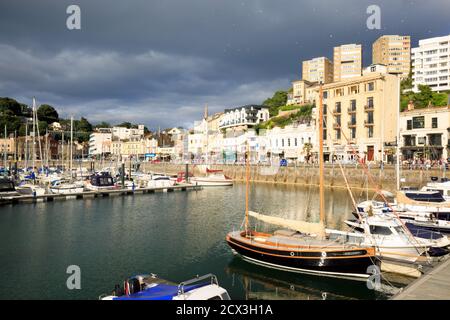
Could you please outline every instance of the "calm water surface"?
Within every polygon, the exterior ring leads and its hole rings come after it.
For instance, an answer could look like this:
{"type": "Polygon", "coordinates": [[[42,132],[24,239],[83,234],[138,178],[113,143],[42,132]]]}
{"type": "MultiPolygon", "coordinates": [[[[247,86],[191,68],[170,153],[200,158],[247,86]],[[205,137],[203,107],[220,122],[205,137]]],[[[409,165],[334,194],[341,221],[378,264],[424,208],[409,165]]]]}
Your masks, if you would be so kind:
{"type": "MultiPolygon", "coordinates": [[[[239,184],[228,188],[212,188],[199,191],[164,193],[84,200],[76,200],[0,207],[0,299],[97,299],[100,294],[110,292],[116,284],[131,275],[141,273],[155,273],[164,278],[178,282],[189,279],[198,274],[215,273],[218,277],[219,283],[228,290],[233,299],[386,299],[386,294],[367,289],[365,282],[324,278],[268,269],[247,263],[233,256],[224,239],[227,232],[240,227],[244,217],[245,185],[239,184]],[[69,265],[78,265],[81,269],[81,290],[68,290],[66,286],[67,277],[66,270],[69,265]]],[[[252,186],[250,209],[259,212],[294,219],[318,220],[318,197],[316,188],[300,188],[259,184],[252,186]]],[[[344,228],[343,219],[351,216],[351,202],[345,190],[326,190],[328,227],[344,228]]],[[[258,223],[258,230],[269,230],[269,226],[258,223]]],[[[357,198],[365,198],[366,194],[356,194],[357,198]]]]}

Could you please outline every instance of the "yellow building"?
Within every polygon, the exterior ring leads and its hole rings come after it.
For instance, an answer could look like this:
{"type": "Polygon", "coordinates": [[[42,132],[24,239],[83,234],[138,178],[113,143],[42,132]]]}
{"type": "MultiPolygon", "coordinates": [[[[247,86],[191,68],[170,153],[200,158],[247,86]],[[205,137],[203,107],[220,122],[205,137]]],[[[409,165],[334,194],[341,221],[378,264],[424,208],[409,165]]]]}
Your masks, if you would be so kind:
{"type": "Polygon", "coordinates": [[[382,64],[387,66],[389,74],[390,73],[400,74],[402,78],[408,77],[411,66],[411,43],[410,36],[388,35],[384,35],[376,40],[373,44],[372,49],[372,64],[382,64]]]}
{"type": "Polygon", "coordinates": [[[360,77],[362,73],[362,46],[357,44],[346,44],[334,48],[334,53],[333,57],[334,69],[333,76],[334,74],[334,82],[344,81],[348,79],[356,77],[360,77]]]}
{"type": "Polygon", "coordinates": [[[292,93],[288,93],[288,99],[286,105],[295,105],[308,104],[313,103],[316,96],[316,90],[315,90],[318,86],[318,82],[312,82],[305,80],[297,80],[292,82],[292,93]]]}
{"type": "Polygon", "coordinates": [[[324,57],[319,57],[307,61],[303,61],[302,66],[302,79],[311,82],[316,82],[329,83],[333,82],[333,64],[328,58],[324,57]]]}
{"type": "MultiPolygon", "coordinates": [[[[384,73],[374,72],[349,80],[323,85],[324,121],[324,147],[325,159],[356,160],[353,150],[368,161],[381,161],[383,153],[384,162],[390,160],[389,155],[396,141],[397,111],[399,104],[399,78],[395,75],[384,73]]],[[[315,90],[318,98],[318,89],[315,90]]]]}
{"type": "Polygon", "coordinates": [[[0,138],[0,152],[1,156],[0,159],[3,159],[4,154],[12,155],[15,153],[15,143],[14,138],[0,138]]]}

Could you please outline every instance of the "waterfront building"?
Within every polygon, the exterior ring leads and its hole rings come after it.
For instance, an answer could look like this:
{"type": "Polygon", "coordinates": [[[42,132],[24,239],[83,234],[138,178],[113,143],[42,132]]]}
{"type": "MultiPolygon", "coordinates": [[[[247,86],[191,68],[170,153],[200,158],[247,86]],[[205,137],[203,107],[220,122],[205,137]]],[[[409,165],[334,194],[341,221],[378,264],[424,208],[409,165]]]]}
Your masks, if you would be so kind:
{"type": "Polygon", "coordinates": [[[316,87],[318,87],[318,82],[311,82],[307,80],[297,80],[292,82],[292,92],[288,93],[288,99],[286,104],[289,105],[313,104],[316,97],[316,87]]]}
{"type": "Polygon", "coordinates": [[[296,123],[283,128],[277,127],[266,131],[265,135],[268,142],[267,153],[268,157],[275,161],[282,159],[287,159],[288,161],[303,162],[308,162],[313,160],[315,154],[318,150],[317,137],[317,131],[315,127],[315,120],[311,120],[300,123],[296,123]]]}
{"type": "Polygon", "coordinates": [[[428,85],[433,91],[440,92],[450,90],[450,35],[446,36],[424,39],[419,41],[419,46],[412,49],[411,60],[412,58],[412,67],[413,89],[414,92],[419,92],[418,85],[428,85]]]}
{"type": "MultiPolygon", "coordinates": [[[[392,161],[393,147],[396,143],[397,111],[399,104],[399,76],[386,73],[374,72],[367,72],[366,75],[334,83],[323,85],[324,128],[324,156],[326,161],[337,160],[352,161],[356,160],[354,155],[353,150],[368,161],[392,161]]],[[[318,98],[319,90],[317,89],[316,93],[318,98]]]]}
{"type": "Polygon", "coordinates": [[[133,138],[134,139],[139,138],[143,138],[144,134],[144,125],[142,124],[135,128],[117,127],[117,126],[112,128],[111,130],[113,138],[117,138],[120,140],[124,140],[133,138]]]}
{"type": "Polygon", "coordinates": [[[303,61],[302,66],[302,79],[311,82],[316,82],[329,83],[333,82],[333,64],[328,58],[324,57],[319,57],[307,61],[303,61]]]}
{"type": "Polygon", "coordinates": [[[410,36],[390,35],[384,35],[377,39],[372,46],[372,64],[382,64],[387,66],[387,72],[390,73],[399,74],[402,78],[406,78],[409,76],[411,64],[411,43],[410,36]]]}
{"type": "Polygon", "coordinates": [[[15,141],[13,137],[8,137],[10,138],[0,138],[0,144],[1,160],[3,159],[5,152],[7,157],[15,155],[16,145],[15,141]]]}
{"type": "Polygon", "coordinates": [[[430,160],[435,160],[448,159],[449,155],[450,139],[449,131],[450,129],[450,106],[444,107],[432,107],[417,109],[416,110],[411,102],[406,110],[400,113],[400,144],[402,155],[402,160],[419,160],[423,159],[430,160]]]}
{"type": "Polygon", "coordinates": [[[186,129],[179,127],[175,127],[168,131],[168,133],[172,138],[172,140],[174,144],[174,159],[172,160],[177,160],[181,161],[183,160],[187,160],[187,156],[185,159],[184,155],[187,155],[188,151],[188,132],[186,129]]]}
{"type": "Polygon", "coordinates": [[[344,81],[348,79],[356,77],[360,77],[362,72],[362,45],[356,44],[346,44],[334,48],[333,62],[334,66],[333,77],[334,75],[334,82],[344,81]]]}
{"type": "Polygon", "coordinates": [[[247,105],[245,106],[239,107],[231,109],[226,109],[223,116],[220,120],[219,125],[219,130],[226,130],[230,129],[235,130],[245,130],[249,128],[253,128],[254,126],[269,119],[269,108],[265,106],[259,105],[247,105]]]}
{"type": "Polygon", "coordinates": [[[111,144],[109,144],[109,149],[107,142],[111,142],[112,140],[112,132],[111,128],[98,128],[97,130],[90,135],[89,144],[89,156],[95,156],[100,155],[111,152],[111,144]]]}

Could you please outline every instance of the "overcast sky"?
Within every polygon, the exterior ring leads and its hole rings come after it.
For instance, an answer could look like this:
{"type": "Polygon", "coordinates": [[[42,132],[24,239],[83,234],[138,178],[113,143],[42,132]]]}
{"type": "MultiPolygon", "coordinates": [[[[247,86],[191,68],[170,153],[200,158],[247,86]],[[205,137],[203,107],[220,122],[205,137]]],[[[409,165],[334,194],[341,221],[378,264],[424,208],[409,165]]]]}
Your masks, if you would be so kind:
{"type": "Polygon", "coordinates": [[[27,1],[19,0],[0,0],[0,96],[9,96],[29,105],[34,95],[39,103],[47,103],[56,107],[63,116],[87,117],[91,122],[108,121],[114,123],[125,121],[145,124],[150,128],[177,126],[189,127],[202,116],[204,105],[208,104],[210,112],[251,103],[259,104],[277,90],[290,88],[290,82],[301,77],[301,61],[319,56],[326,56],[332,59],[333,46],[349,43],[362,43],[364,52],[364,65],[371,64],[371,43],[382,34],[411,35],[414,47],[419,39],[450,34],[450,0],[385,0],[255,0],[245,1],[223,0],[131,0],[123,1],[89,0],[80,1],[52,0],[27,1]],[[373,3],[381,7],[381,30],[370,30],[366,28],[367,7],[373,3]],[[72,3],[81,7],[81,30],[66,29],[67,8],[72,3]]]}

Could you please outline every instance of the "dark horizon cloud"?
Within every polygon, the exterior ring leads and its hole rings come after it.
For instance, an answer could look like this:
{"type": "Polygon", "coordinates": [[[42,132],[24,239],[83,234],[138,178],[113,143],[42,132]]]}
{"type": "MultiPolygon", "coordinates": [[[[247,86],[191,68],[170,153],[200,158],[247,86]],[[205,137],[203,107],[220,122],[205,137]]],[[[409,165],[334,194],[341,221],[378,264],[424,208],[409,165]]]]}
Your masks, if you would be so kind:
{"type": "Polygon", "coordinates": [[[95,123],[103,120],[113,122],[128,121],[144,123],[151,128],[177,126],[191,127],[194,120],[200,120],[205,103],[212,112],[250,103],[260,103],[275,91],[289,88],[290,82],[301,77],[301,61],[319,56],[326,56],[331,59],[334,46],[349,43],[363,43],[364,65],[371,64],[371,43],[382,34],[402,34],[411,35],[414,47],[421,38],[449,35],[450,0],[431,0],[426,2],[415,0],[380,1],[370,0],[315,1],[311,0],[250,1],[166,0],[135,0],[115,2],[103,0],[44,1],[2,0],[0,6],[0,96],[9,96],[29,105],[33,95],[41,102],[56,106],[62,115],[84,116],[95,123]],[[75,3],[81,7],[81,30],[69,31],[66,27],[66,7],[75,3]],[[373,3],[381,7],[381,30],[368,30],[366,26],[366,8],[373,3]]]}

